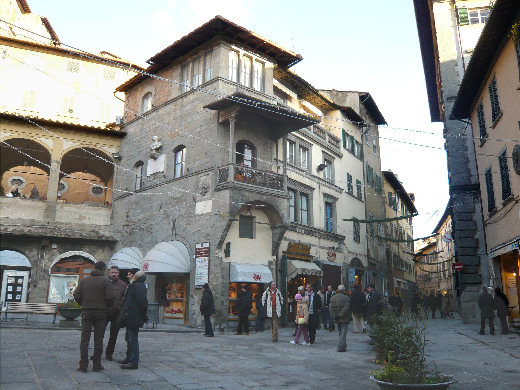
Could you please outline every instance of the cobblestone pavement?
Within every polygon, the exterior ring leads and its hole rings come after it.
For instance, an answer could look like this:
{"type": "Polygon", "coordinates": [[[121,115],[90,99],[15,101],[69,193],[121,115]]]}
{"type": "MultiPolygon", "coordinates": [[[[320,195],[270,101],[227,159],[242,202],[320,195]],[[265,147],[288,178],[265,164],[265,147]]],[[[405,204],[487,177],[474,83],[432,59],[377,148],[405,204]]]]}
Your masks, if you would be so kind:
{"type": "MultiPolygon", "coordinates": [[[[57,389],[155,389],[221,389],[254,388],[312,389],[320,388],[337,389],[377,389],[368,378],[369,371],[378,368],[369,361],[375,355],[366,335],[349,333],[347,338],[348,348],[347,353],[336,353],[336,334],[319,329],[315,345],[309,346],[295,346],[290,344],[292,329],[281,329],[279,343],[270,341],[270,331],[248,335],[218,334],[213,338],[206,338],[197,333],[140,332],[140,362],[138,370],[121,370],[116,362],[102,361],[105,371],[97,372],[80,373],[76,371],[79,355],[79,330],[54,330],[11,328],[0,328],[0,384],[2,390],[57,389]]],[[[443,372],[453,374],[458,381],[449,389],[508,389],[519,389],[520,351],[520,336],[478,336],[475,326],[463,325],[456,319],[430,321],[431,356],[443,372]]],[[[114,355],[116,359],[123,358],[125,347],[123,334],[121,334],[114,355]]]]}

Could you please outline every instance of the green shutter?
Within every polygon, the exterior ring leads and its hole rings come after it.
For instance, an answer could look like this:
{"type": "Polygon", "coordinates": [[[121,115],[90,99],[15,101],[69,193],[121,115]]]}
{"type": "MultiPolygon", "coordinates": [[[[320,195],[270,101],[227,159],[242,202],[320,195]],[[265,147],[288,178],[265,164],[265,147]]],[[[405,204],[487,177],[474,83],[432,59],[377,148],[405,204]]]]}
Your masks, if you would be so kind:
{"type": "Polygon", "coordinates": [[[457,8],[458,20],[458,24],[461,25],[468,25],[469,23],[468,11],[467,8],[457,8]]]}

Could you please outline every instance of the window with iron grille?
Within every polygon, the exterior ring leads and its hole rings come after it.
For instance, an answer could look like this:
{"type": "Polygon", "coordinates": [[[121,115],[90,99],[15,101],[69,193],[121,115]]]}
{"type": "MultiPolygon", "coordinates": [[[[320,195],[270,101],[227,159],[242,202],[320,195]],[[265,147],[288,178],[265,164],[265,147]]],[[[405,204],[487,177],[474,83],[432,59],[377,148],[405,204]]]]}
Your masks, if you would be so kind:
{"type": "Polygon", "coordinates": [[[347,174],[347,191],[349,194],[353,194],[353,177],[348,172],[347,174]]]}
{"type": "Polygon", "coordinates": [[[499,157],[499,164],[500,172],[502,187],[502,200],[507,199],[511,194],[511,187],[509,174],[509,170],[507,160],[507,155],[505,150],[499,157]]]}
{"type": "Polygon", "coordinates": [[[354,242],[359,243],[360,243],[360,222],[356,220],[354,220],[353,223],[353,238],[354,242]]]}
{"type": "Polygon", "coordinates": [[[480,132],[480,140],[482,141],[486,139],[487,137],[487,133],[485,119],[483,105],[481,102],[478,107],[477,112],[478,121],[480,132]]]}
{"type": "Polygon", "coordinates": [[[495,199],[493,183],[491,167],[486,171],[485,175],[485,179],[487,191],[487,195],[488,211],[489,212],[495,209],[495,199]]]}
{"type": "Polygon", "coordinates": [[[494,123],[495,121],[498,117],[501,111],[500,106],[498,95],[496,77],[494,76],[488,88],[489,90],[490,99],[492,115],[492,122],[494,123]]]}

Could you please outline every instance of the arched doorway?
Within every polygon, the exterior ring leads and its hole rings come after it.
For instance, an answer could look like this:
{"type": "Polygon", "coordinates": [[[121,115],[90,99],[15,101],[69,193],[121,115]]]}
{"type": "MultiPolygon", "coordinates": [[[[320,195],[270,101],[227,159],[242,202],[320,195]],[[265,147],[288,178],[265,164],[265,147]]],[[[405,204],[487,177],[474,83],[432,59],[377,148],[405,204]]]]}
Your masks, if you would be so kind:
{"type": "Polygon", "coordinates": [[[50,272],[48,294],[47,302],[52,303],[65,303],[69,300],[73,299],[72,293],[77,286],[80,280],[87,276],[89,276],[97,260],[88,253],[79,251],[67,252],[57,257],[52,263],[49,272],[50,272]]]}
{"type": "Polygon", "coordinates": [[[3,306],[2,309],[5,307],[7,302],[27,302],[28,294],[28,285],[30,274],[31,264],[28,258],[23,254],[17,251],[9,250],[0,250],[0,276],[1,284],[0,289],[1,293],[0,300],[3,306]]]}

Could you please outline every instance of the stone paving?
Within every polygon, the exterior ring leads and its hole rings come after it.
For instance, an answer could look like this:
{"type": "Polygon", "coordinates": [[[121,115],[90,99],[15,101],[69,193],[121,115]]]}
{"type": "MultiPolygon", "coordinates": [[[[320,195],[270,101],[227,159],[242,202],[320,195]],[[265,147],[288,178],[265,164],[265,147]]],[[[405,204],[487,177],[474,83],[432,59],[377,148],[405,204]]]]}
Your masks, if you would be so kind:
{"type": "MultiPolygon", "coordinates": [[[[54,330],[2,327],[0,331],[0,385],[2,390],[63,389],[155,389],[258,389],[262,388],[305,389],[377,389],[368,378],[369,371],[378,367],[369,361],[375,354],[366,335],[349,333],[347,338],[348,348],[347,353],[336,353],[336,334],[319,329],[316,343],[311,346],[295,346],[290,344],[292,329],[281,329],[279,343],[270,341],[270,331],[239,336],[230,333],[218,334],[213,338],[205,338],[199,333],[141,332],[140,337],[141,360],[138,370],[121,370],[116,362],[102,361],[105,371],[94,373],[90,365],[88,373],[77,372],[80,334],[78,330],[54,330]]],[[[479,336],[475,325],[463,325],[457,320],[450,319],[442,320],[429,320],[431,346],[429,352],[441,371],[454,375],[458,382],[449,388],[454,390],[469,389],[520,389],[520,337],[513,335],[479,336]]],[[[122,333],[116,347],[115,358],[123,358],[125,344],[122,333]]]]}

